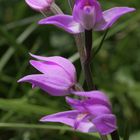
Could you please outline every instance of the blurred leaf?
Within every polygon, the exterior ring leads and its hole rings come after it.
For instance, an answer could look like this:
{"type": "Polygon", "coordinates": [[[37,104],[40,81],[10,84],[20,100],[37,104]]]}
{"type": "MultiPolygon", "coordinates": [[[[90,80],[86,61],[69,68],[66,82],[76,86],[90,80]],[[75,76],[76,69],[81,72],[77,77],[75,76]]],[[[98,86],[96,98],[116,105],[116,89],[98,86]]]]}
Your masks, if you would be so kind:
{"type": "Polygon", "coordinates": [[[136,132],[130,136],[130,140],[140,140],[140,131],[136,132]]]}
{"type": "Polygon", "coordinates": [[[0,99],[0,109],[8,111],[12,111],[11,110],[15,112],[17,112],[24,115],[34,114],[38,115],[42,115],[49,114],[55,112],[56,112],[55,109],[50,108],[46,107],[44,107],[37,105],[30,104],[26,102],[21,99],[0,99]]]}

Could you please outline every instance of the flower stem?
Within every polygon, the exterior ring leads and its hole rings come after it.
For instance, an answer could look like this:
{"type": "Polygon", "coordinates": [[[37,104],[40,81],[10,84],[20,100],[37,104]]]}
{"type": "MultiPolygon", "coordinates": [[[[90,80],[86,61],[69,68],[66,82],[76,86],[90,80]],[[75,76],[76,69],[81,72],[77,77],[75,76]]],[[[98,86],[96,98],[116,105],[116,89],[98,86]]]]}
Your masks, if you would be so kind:
{"type": "Polygon", "coordinates": [[[71,10],[73,9],[74,1],[75,0],[68,0],[68,2],[70,6],[71,10]]]}
{"type": "Polygon", "coordinates": [[[111,136],[112,140],[119,140],[120,139],[119,136],[118,130],[115,130],[115,131],[111,133],[111,136]]]}
{"type": "Polygon", "coordinates": [[[86,57],[86,53],[84,45],[84,38],[82,34],[83,33],[81,33],[74,35],[74,36],[77,48],[79,53],[81,65],[82,66],[82,70],[85,71],[84,68],[84,64],[86,57]]]}
{"type": "Polygon", "coordinates": [[[108,140],[107,136],[105,135],[100,135],[101,139],[102,140],[108,140]]]}
{"type": "MultiPolygon", "coordinates": [[[[79,55],[82,69],[85,74],[85,68],[84,64],[86,59],[86,53],[85,49],[84,38],[83,33],[78,33],[80,34],[75,34],[74,36],[75,40],[79,55]]],[[[70,5],[71,11],[71,13],[74,5],[75,0],[68,0],[69,5],[70,5]]]]}
{"type": "Polygon", "coordinates": [[[51,7],[51,12],[52,10],[53,14],[63,14],[63,12],[56,3],[53,3],[51,7]]]}
{"type": "Polygon", "coordinates": [[[86,58],[84,64],[84,70],[85,78],[88,88],[88,90],[93,90],[94,89],[95,90],[96,89],[94,84],[93,81],[92,76],[90,62],[91,64],[91,56],[92,42],[92,30],[85,30],[85,42],[86,54],[86,58]]]}
{"type": "MultiPolygon", "coordinates": [[[[50,6],[50,10],[54,15],[59,14],[63,14],[63,12],[60,8],[56,3],[52,3],[51,8],[50,6]]],[[[48,13],[48,10],[44,11],[40,11],[44,17],[47,17],[48,13]]]]}

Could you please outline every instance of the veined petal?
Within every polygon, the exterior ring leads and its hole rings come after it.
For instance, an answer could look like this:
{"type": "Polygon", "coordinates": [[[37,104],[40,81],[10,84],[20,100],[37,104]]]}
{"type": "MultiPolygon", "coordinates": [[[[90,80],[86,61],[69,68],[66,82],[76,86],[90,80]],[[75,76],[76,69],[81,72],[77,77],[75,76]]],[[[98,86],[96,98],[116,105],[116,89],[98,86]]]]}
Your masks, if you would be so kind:
{"type": "Polygon", "coordinates": [[[84,30],[79,23],[74,21],[72,16],[68,15],[59,14],[61,15],[57,15],[46,18],[39,21],[39,24],[51,24],[63,29],[68,32],[74,34],[79,33],[84,31],[84,30]]]}
{"type": "Polygon", "coordinates": [[[85,105],[85,109],[86,108],[88,113],[89,113],[94,117],[100,116],[104,114],[111,114],[112,113],[110,109],[103,105],[85,105]]]}
{"type": "Polygon", "coordinates": [[[71,78],[72,81],[75,82],[76,82],[76,70],[73,64],[67,59],[59,56],[47,57],[40,56],[36,55],[30,54],[33,58],[43,61],[54,63],[54,64],[59,66],[63,68],[64,70],[65,71],[66,71],[71,78]]]}
{"type": "Polygon", "coordinates": [[[43,10],[46,8],[50,7],[50,6],[53,1],[54,0],[25,0],[26,3],[32,8],[38,11],[43,10]]]}
{"type": "Polygon", "coordinates": [[[75,99],[68,97],[66,97],[66,102],[74,109],[78,110],[82,112],[85,112],[85,109],[82,103],[83,102],[77,99],[75,99]]]}
{"type": "Polygon", "coordinates": [[[44,74],[37,74],[33,75],[29,75],[22,78],[17,82],[28,82],[32,84],[34,88],[35,87],[39,87],[43,90],[47,92],[51,95],[56,96],[63,96],[69,94],[71,86],[72,86],[70,82],[66,79],[63,77],[56,76],[54,77],[49,77],[44,74]]]}
{"type": "Polygon", "coordinates": [[[76,92],[72,92],[73,94],[79,96],[91,98],[88,100],[89,99],[85,100],[85,103],[89,104],[87,103],[91,104],[93,100],[93,104],[95,105],[96,104],[104,105],[110,108],[111,110],[111,105],[109,100],[107,96],[101,91],[97,90],[93,91],[84,91],[76,92]]]}
{"type": "Polygon", "coordinates": [[[94,124],[95,125],[98,132],[103,135],[106,135],[111,133],[117,129],[116,120],[116,119],[115,115],[111,114],[105,114],[97,117],[92,120],[94,124]]]}
{"type": "Polygon", "coordinates": [[[41,122],[58,122],[66,124],[72,127],[74,126],[74,121],[77,116],[79,113],[77,110],[71,110],[73,111],[68,111],[56,113],[57,114],[48,115],[40,119],[41,122]]]}
{"type": "Polygon", "coordinates": [[[112,8],[103,12],[103,18],[105,19],[100,22],[96,24],[94,30],[97,31],[104,30],[110,27],[122,16],[127,13],[132,12],[136,9],[133,8],[125,7],[114,7],[116,8],[112,8]]]}
{"type": "MultiPolygon", "coordinates": [[[[63,123],[72,127],[73,129],[74,127],[76,118],[80,112],[76,110],[74,110],[70,111],[60,112],[58,113],[46,116],[40,119],[42,120],[39,121],[44,122],[58,122],[63,123]]],[[[93,123],[88,121],[84,121],[80,122],[77,129],[75,129],[81,132],[94,132],[96,131],[95,127],[93,123]]]]}

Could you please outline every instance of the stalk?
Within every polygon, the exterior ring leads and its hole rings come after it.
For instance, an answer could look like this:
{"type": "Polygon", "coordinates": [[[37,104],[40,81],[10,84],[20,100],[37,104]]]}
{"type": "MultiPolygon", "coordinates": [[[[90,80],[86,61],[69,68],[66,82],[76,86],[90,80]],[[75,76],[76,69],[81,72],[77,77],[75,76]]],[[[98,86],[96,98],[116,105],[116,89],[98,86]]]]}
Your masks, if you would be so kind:
{"type": "MultiPolygon", "coordinates": [[[[88,87],[88,90],[96,90],[95,84],[94,84],[92,76],[91,67],[90,65],[92,57],[92,29],[90,30],[85,30],[85,41],[86,55],[86,59],[84,64],[84,68],[85,72],[84,70],[85,75],[85,79],[88,87]]],[[[106,135],[101,135],[100,133],[101,140],[108,140],[108,139],[106,135]]]]}
{"type": "Polygon", "coordinates": [[[75,0],[68,0],[68,2],[72,11],[74,4],[74,2],[75,0]]]}
{"type": "Polygon", "coordinates": [[[113,132],[112,131],[111,136],[112,140],[119,140],[120,139],[119,136],[118,130],[117,130],[113,132]]]}
{"type": "MultiPolygon", "coordinates": [[[[63,14],[63,12],[56,3],[52,3],[51,8],[50,6],[50,10],[54,15],[59,14],[63,14]]],[[[48,13],[48,10],[44,11],[46,10],[42,11],[40,11],[44,17],[47,17],[48,13]]]]}
{"type": "Polygon", "coordinates": [[[85,78],[88,88],[88,90],[96,90],[93,80],[92,75],[90,63],[91,63],[92,53],[91,55],[92,50],[91,52],[92,46],[92,29],[90,30],[85,30],[85,41],[86,55],[86,59],[84,63],[84,68],[85,78]]]}
{"type": "Polygon", "coordinates": [[[104,135],[100,135],[101,139],[102,140],[108,140],[107,136],[106,135],[102,136],[104,135]]]}
{"type": "Polygon", "coordinates": [[[53,3],[50,9],[53,13],[54,14],[63,14],[63,12],[56,3],[53,3]]]}
{"type": "MultiPolygon", "coordinates": [[[[84,65],[86,57],[86,53],[84,41],[84,37],[82,33],[78,33],[80,34],[75,34],[74,36],[75,40],[79,55],[82,69],[83,73],[84,71],[84,77],[85,75],[85,66],[84,65]]],[[[70,4],[71,11],[72,11],[74,4],[75,0],[68,0],[69,6],[70,4]]]]}
{"type": "MultiPolygon", "coordinates": [[[[84,72],[85,73],[85,66],[84,65],[86,57],[86,54],[84,42],[84,38],[82,34],[83,33],[79,33],[79,34],[74,35],[75,40],[78,51],[80,58],[81,65],[82,69],[84,72]]],[[[84,75],[85,75],[86,74],[84,74],[84,75]]]]}

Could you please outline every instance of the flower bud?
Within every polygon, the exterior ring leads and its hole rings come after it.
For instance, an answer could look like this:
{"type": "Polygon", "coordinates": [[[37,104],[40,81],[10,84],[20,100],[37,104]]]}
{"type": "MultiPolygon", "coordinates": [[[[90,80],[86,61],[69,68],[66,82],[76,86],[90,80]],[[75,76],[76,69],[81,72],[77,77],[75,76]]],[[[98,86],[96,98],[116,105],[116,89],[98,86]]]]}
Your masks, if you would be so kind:
{"type": "Polygon", "coordinates": [[[49,9],[54,0],[25,0],[28,5],[33,9],[37,11],[45,11],[49,9]]]}
{"type": "Polygon", "coordinates": [[[39,87],[43,90],[47,92],[51,95],[56,96],[63,96],[69,94],[73,88],[76,82],[76,71],[74,65],[68,60],[62,57],[57,56],[51,57],[43,57],[34,55],[30,55],[33,57],[37,59],[38,59],[38,61],[34,60],[31,60],[30,63],[33,67],[40,71],[43,74],[35,74],[26,76],[20,79],[18,82],[27,82],[31,83],[33,88],[35,87],[39,87]]]}

